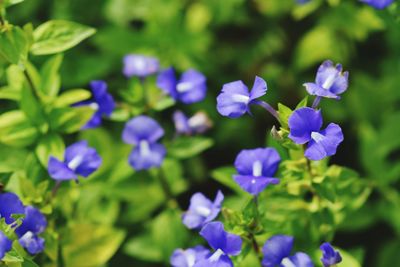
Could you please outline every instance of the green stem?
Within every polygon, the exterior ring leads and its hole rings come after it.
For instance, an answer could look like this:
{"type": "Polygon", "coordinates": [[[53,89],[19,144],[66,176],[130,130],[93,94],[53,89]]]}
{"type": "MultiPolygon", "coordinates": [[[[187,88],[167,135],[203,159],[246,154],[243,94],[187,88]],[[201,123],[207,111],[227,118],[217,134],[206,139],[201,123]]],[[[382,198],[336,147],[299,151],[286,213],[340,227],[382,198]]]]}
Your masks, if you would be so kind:
{"type": "Polygon", "coordinates": [[[32,79],[29,73],[26,69],[26,67],[23,72],[24,75],[28,83],[32,90],[34,95],[40,103],[41,99],[41,98],[39,94],[38,93],[37,89],[34,84],[32,79]]]}

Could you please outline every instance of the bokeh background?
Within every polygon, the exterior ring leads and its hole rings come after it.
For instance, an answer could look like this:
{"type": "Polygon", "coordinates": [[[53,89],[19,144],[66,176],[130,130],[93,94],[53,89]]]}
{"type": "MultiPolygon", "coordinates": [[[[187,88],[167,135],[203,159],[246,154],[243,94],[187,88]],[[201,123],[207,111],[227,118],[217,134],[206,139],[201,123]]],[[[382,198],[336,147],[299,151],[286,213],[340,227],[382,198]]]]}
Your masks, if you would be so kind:
{"type": "MultiPolygon", "coordinates": [[[[211,196],[221,186],[210,177],[210,171],[215,168],[231,164],[240,149],[262,146],[274,122],[272,117],[255,108],[253,117],[247,116],[237,120],[223,118],[215,111],[216,97],[224,83],[240,79],[251,85],[256,74],[267,80],[269,91],[264,99],[275,107],[279,101],[293,108],[306,94],[302,83],[314,80],[316,69],[325,58],[341,63],[350,73],[350,86],[340,101],[322,101],[325,120],[339,123],[343,128],[345,140],[331,161],[355,169],[365,179],[377,186],[366,204],[340,228],[332,243],[351,252],[359,259],[364,259],[362,266],[391,266],[400,248],[400,198],[398,194],[400,170],[400,20],[399,3],[384,10],[376,10],[356,0],[311,0],[309,4],[299,5],[293,0],[203,0],[195,1],[173,0],[66,0],[48,1],[30,0],[9,9],[7,18],[15,24],[22,25],[31,21],[36,26],[49,19],[65,19],[96,27],[97,34],[65,54],[61,72],[63,88],[85,88],[91,79],[104,79],[117,100],[128,84],[122,73],[122,57],[129,53],[139,53],[158,57],[165,68],[172,65],[179,71],[194,68],[204,73],[208,80],[208,97],[204,102],[189,106],[177,106],[188,113],[204,109],[211,117],[215,126],[206,134],[214,138],[216,145],[199,156],[184,162],[183,173],[190,182],[190,189],[178,196],[181,204],[185,208],[193,192],[201,191],[211,196]]],[[[104,200],[107,205],[101,212],[87,215],[103,222],[107,220],[128,231],[126,242],[112,258],[109,266],[164,266],[157,263],[150,263],[136,252],[131,253],[125,244],[146,227],[135,212],[142,203],[135,200],[131,192],[126,194],[121,193],[122,204],[104,200]]],[[[107,122],[104,130],[87,133],[93,142],[106,142],[115,149],[110,140],[119,136],[122,124],[107,122]]],[[[171,117],[173,108],[158,114],[164,127],[172,129],[171,117]]],[[[113,157],[120,155],[109,147],[105,160],[112,164],[113,157]]],[[[33,61],[40,64],[45,60],[36,56],[33,61]]],[[[94,198],[98,197],[93,189],[87,191],[94,198]]],[[[149,222],[156,212],[145,216],[149,222]]],[[[107,194],[99,194],[101,199],[107,199],[107,194]]],[[[98,177],[111,174],[104,171],[98,177]]],[[[129,152],[124,146],[122,154],[129,152]]],[[[81,205],[91,205],[89,200],[81,205]]],[[[148,198],[157,198],[150,193],[148,198]]]]}

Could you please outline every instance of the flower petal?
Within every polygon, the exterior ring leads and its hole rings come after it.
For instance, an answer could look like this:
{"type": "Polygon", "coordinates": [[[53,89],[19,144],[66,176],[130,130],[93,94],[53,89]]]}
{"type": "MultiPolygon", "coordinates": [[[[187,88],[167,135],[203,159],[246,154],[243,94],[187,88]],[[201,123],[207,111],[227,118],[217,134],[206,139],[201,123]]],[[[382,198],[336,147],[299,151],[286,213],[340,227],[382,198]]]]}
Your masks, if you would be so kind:
{"type": "Polygon", "coordinates": [[[250,99],[253,100],[262,96],[266,94],[268,87],[267,89],[267,84],[264,79],[261,78],[257,76],[256,75],[253,87],[251,90],[250,95],[250,99]]]}
{"type": "Polygon", "coordinates": [[[24,214],[25,210],[23,204],[19,198],[16,194],[9,192],[5,192],[7,193],[0,193],[0,218],[5,218],[5,222],[8,224],[14,223],[12,222],[16,221],[10,216],[13,214],[24,214]]]}
{"type": "Polygon", "coordinates": [[[224,230],[224,225],[220,222],[210,222],[204,226],[200,232],[201,236],[206,239],[209,244],[213,249],[217,250],[219,249],[226,254],[231,255],[238,255],[241,251],[242,241],[240,237],[236,235],[228,233],[224,230]]]}
{"type": "Polygon", "coordinates": [[[329,267],[341,262],[342,260],[342,258],[338,250],[337,252],[327,241],[320,246],[320,250],[321,249],[323,254],[321,260],[322,264],[323,262],[324,267],[329,267]]]}
{"type": "Polygon", "coordinates": [[[268,185],[273,184],[277,184],[281,181],[277,178],[263,177],[245,176],[241,175],[234,175],[234,180],[239,184],[242,189],[249,193],[253,195],[257,195],[263,191],[268,185]]]}
{"type": "Polygon", "coordinates": [[[320,160],[328,156],[334,155],[338,146],[343,140],[343,134],[341,129],[339,125],[332,123],[330,123],[327,128],[318,133],[313,133],[314,137],[309,143],[305,152],[306,157],[312,160],[320,160]]]}
{"type": "Polygon", "coordinates": [[[264,245],[262,250],[264,257],[262,263],[263,267],[271,267],[280,266],[281,262],[284,258],[289,256],[293,246],[294,238],[290,236],[282,235],[275,235],[266,241],[264,245]]]}
{"type": "Polygon", "coordinates": [[[43,251],[45,246],[45,240],[37,235],[31,232],[26,232],[23,236],[19,238],[19,241],[20,245],[26,249],[31,255],[37,254],[43,251]]]}
{"type": "Polygon", "coordinates": [[[234,266],[233,263],[230,258],[226,255],[222,255],[217,259],[213,259],[211,255],[209,258],[202,260],[201,260],[194,265],[193,267],[232,267],[234,266]]]}
{"type": "Polygon", "coordinates": [[[163,70],[158,74],[156,83],[159,88],[176,100],[178,97],[178,93],[176,89],[177,82],[174,70],[171,66],[170,68],[163,70]]]}
{"type": "Polygon", "coordinates": [[[166,153],[165,147],[161,144],[153,143],[149,145],[149,149],[145,153],[141,150],[140,146],[136,146],[132,151],[129,157],[129,163],[136,171],[149,169],[153,167],[157,167],[161,166],[162,163],[166,153]]]}
{"type": "Polygon", "coordinates": [[[138,76],[139,77],[145,77],[149,75],[151,75],[157,72],[159,68],[159,62],[156,58],[147,56],[134,54],[130,54],[130,55],[125,56],[123,60],[124,65],[123,72],[126,77],[138,76]]]}
{"type": "Polygon", "coordinates": [[[288,122],[290,130],[289,138],[297,144],[302,144],[306,143],[311,140],[311,132],[318,132],[321,127],[323,122],[322,117],[320,110],[315,110],[311,108],[307,107],[303,107],[294,111],[289,118],[288,122]]]}
{"type": "Polygon", "coordinates": [[[340,99],[340,97],[328,90],[323,88],[318,85],[314,83],[304,83],[306,84],[302,84],[306,87],[307,92],[311,95],[315,95],[317,96],[331,98],[336,99],[340,99]]]}
{"type": "Polygon", "coordinates": [[[148,141],[150,144],[155,142],[164,135],[164,131],[158,123],[153,119],[147,116],[141,115],[132,119],[126,123],[123,131],[122,138],[125,143],[137,145],[143,140],[148,141]]]}
{"type": "Polygon", "coordinates": [[[259,148],[255,149],[246,149],[241,151],[236,158],[234,163],[235,167],[240,175],[254,176],[254,164],[257,162],[261,163],[261,173],[257,176],[272,177],[275,173],[279,165],[280,161],[280,157],[277,151],[273,148],[259,148]]]}
{"type": "Polygon", "coordinates": [[[314,265],[310,257],[305,253],[301,252],[297,252],[292,256],[289,257],[289,259],[293,264],[293,266],[300,267],[313,267],[314,265]]]}
{"type": "Polygon", "coordinates": [[[201,101],[205,98],[207,90],[206,81],[206,77],[201,73],[193,69],[189,69],[189,70],[183,73],[179,81],[176,86],[176,90],[179,95],[179,100],[186,104],[190,104],[195,103],[201,101]]]}
{"type": "Polygon", "coordinates": [[[51,156],[49,159],[48,166],[48,172],[52,179],[59,180],[61,181],[66,180],[76,179],[77,175],[70,169],[68,167],[65,163],[60,161],[54,157],[51,156]]]}
{"type": "Polygon", "coordinates": [[[223,86],[222,91],[217,98],[217,109],[220,114],[224,116],[227,116],[231,118],[236,118],[241,116],[248,111],[248,104],[250,100],[250,95],[247,86],[241,81],[237,81],[228,83],[223,86]]]}
{"type": "Polygon", "coordinates": [[[11,250],[12,246],[12,241],[0,231],[0,260],[2,260],[4,258],[5,254],[11,250]]]}
{"type": "Polygon", "coordinates": [[[23,220],[21,225],[15,230],[16,234],[20,237],[24,235],[25,233],[29,231],[35,234],[39,234],[43,232],[47,226],[47,221],[45,216],[37,209],[31,206],[27,206],[26,208],[25,206],[25,217],[23,220]]]}

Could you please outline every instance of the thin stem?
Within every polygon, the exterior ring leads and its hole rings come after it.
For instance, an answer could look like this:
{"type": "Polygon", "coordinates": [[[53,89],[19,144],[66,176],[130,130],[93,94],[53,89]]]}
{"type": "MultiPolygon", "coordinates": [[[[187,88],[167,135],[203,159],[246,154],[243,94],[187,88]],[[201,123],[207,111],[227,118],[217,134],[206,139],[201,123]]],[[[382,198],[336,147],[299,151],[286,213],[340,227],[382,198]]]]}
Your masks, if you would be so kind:
{"type": "Polygon", "coordinates": [[[51,198],[55,198],[55,196],[56,196],[59,189],[61,185],[62,181],[57,181],[51,192],[51,198]]]}
{"type": "MultiPolygon", "coordinates": [[[[261,253],[261,249],[259,246],[255,237],[253,229],[249,231],[249,237],[251,241],[252,245],[252,247],[260,261],[261,263],[262,258],[261,253]]],[[[256,194],[253,199],[255,207],[256,210],[254,227],[255,229],[259,227],[260,216],[258,208],[258,197],[256,194]]]]}
{"type": "Polygon", "coordinates": [[[33,92],[34,96],[40,101],[40,97],[32,80],[32,79],[29,74],[27,70],[25,68],[23,72],[26,79],[33,92]]]}
{"type": "Polygon", "coordinates": [[[319,96],[317,96],[314,100],[313,105],[312,103],[312,108],[315,109],[317,108],[322,98],[319,96]]]}
{"type": "Polygon", "coordinates": [[[264,101],[259,100],[255,100],[253,103],[258,105],[262,107],[266,110],[279,121],[279,119],[278,112],[270,105],[264,101]]]}
{"type": "Polygon", "coordinates": [[[149,109],[148,96],[148,91],[146,87],[146,78],[144,77],[139,77],[140,83],[142,88],[143,98],[143,103],[146,111],[147,110],[149,109]]]}

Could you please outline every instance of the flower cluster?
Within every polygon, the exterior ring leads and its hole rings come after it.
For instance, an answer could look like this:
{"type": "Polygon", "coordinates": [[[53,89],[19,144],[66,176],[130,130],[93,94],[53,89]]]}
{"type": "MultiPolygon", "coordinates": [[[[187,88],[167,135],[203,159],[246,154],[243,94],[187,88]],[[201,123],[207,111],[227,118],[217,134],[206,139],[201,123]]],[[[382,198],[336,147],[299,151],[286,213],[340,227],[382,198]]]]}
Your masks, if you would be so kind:
{"type": "MultiPolygon", "coordinates": [[[[24,206],[18,196],[13,193],[0,193],[0,218],[4,218],[5,223],[9,225],[14,231],[18,238],[18,243],[31,254],[36,254],[42,252],[45,246],[45,242],[43,238],[39,236],[47,228],[47,221],[44,215],[39,210],[32,206],[24,206]],[[18,225],[13,215],[23,215],[22,223],[18,225]]],[[[9,236],[2,232],[0,232],[0,260],[4,257],[6,252],[10,251],[12,247],[12,242],[9,236]]]]}

